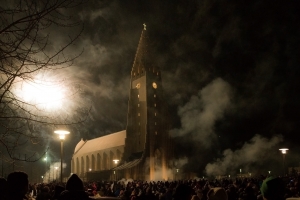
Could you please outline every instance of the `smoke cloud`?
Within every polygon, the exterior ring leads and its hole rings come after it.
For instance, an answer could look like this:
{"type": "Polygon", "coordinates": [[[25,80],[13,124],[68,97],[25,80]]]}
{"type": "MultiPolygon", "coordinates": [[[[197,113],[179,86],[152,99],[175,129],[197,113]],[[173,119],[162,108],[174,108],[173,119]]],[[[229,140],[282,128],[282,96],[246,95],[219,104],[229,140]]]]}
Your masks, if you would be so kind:
{"type": "Polygon", "coordinates": [[[175,137],[182,136],[189,134],[192,134],[193,138],[200,142],[207,147],[211,146],[212,142],[217,137],[214,131],[214,126],[217,120],[221,120],[226,110],[231,107],[231,102],[232,90],[229,84],[221,78],[217,78],[210,83],[201,90],[199,91],[197,95],[191,97],[189,102],[188,102],[183,106],[179,108],[178,114],[181,118],[181,128],[172,130],[171,135],[175,137]]]}
{"type": "Polygon", "coordinates": [[[236,174],[241,167],[243,171],[247,171],[251,170],[251,165],[256,164],[263,163],[266,158],[271,159],[272,155],[271,149],[275,149],[275,146],[279,144],[282,140],[282,137],[278,136],[275,136],[270,139],[264,137],[260,135],[255,135],[252,139],[244,144],[242,148],[234,151],[230,149],[224,150],[222,157],[206,165],[205,170],[208,176],[217,175],[236,174]]]}

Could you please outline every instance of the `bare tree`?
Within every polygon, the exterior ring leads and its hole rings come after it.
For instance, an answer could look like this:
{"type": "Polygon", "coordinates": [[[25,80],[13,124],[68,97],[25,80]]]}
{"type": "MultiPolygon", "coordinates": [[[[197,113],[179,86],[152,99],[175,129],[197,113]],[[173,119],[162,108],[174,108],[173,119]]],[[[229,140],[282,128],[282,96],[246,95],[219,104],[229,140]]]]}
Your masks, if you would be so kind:
{"type": "MultiPolygon", "coordinates": [[[[36,81],[35,76],[54,70],[60,70],[63,68],[71,66],[73,62],[82,52],[70,56],[67,51],[79,37],[82,31],[83,27],[79,22],[73,19],[70,10],[75,9],[82,2],[74,0],[27,0],[11,1],[2,4],[0,8],[0,145],[1,149],[7,152],[8,157],[14,160],[16,159],[30,161],[36,161],[34,153],[24,158],[17,158],[13,155],[24,145],[29,143],[34,144],[40,143],[41,139],[41,129],[50,128],[56,125],[68,125],[80,122],[81,118],[76,119],[67,117],[63,118],[49,114],[41,109],[34,103],[26,101],[16,94],[15,87],[22,82],[33,83],[36,81]],[[58,32],[62,33],[66,33],[71,29],[73,34],[67,35],[62,41],[59,46],[53,46],[52,41],[58,32]]],[[[79,112],[86,113],[85,108],[79,112]]]]}

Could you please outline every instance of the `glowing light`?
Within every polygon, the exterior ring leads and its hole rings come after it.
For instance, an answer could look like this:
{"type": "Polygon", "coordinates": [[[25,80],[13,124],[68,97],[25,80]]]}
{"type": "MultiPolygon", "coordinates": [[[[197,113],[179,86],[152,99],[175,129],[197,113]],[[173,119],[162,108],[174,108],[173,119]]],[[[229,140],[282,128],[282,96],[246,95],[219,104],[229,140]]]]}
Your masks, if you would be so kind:
{"type": "Polygon", "coordinates": [[[283,153],[281,154],[286,154],[289,149],[285,148],[280,148],[282,149],[278,149],[283,153]]]}
{"type": "Polygon", "coordinates": [[[18,81],[15,88],[17,97],[27,103],[35,105],[39,108],[48,110],[61,108],[63,104],[63,100],[66,96],[66,89],[62,83],[62,82],[57,81],[53,78],[46,78],[42,77],[42,78],[37,77],[30,81],[22,80],[18,81]]]}
{"type": "Polygon", "coordinates": [[[53,132],[59,135],[59,139],[62,140],[66,139],[65,138],[65,135],[68,134],[70,134],[70,132],[65,130],[57,130],[53,132]]]}
{"type": "Polygon", "coordinates": [[[114,159],[113,161],[116,165],[119,161],[118,159],[114,159]]]}

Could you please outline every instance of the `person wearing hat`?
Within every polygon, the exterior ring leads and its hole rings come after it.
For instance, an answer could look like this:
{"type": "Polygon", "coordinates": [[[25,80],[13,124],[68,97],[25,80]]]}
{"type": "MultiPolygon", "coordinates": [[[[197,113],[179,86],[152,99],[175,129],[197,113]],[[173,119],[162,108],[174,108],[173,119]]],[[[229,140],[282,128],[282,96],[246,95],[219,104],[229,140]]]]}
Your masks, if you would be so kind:
{"type": "Polygon", "coordinates": [[[284,200],[285,191],[285,187],[283,182],[282,179],[273,177],[272,176],[265,179],[262,184],[260,190],[264,200],[284,200]]]}
{"type": "Polygon", "coordinates": [[[66,184],[66,190],[61,193],[58,199],[61,200],[88,200],[89,198],[87,193],[85,192],[82,180],[75,174],[72,174],[72,175],[68,180],[66,184]]]}

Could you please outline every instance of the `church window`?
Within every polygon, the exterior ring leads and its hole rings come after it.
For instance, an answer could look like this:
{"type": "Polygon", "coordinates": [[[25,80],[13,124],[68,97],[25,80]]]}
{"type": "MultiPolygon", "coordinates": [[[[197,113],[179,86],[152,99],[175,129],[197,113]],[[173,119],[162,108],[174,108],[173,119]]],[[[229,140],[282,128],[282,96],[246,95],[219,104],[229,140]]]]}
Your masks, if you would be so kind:
{"type": "Polygon", "coordinates": [[[157,74],[158,75],[159,75],[158,71],[157,74]]]}
{"type": "Polygon", "coordinates": [[[156,117],[156,113],[155,111],[155,115],[156,117]]]}
{"type": "Polygon", "coordinates": [[[154,94],[154,98],[156,98],[156,94],[154,94]]]}
{"type": "Polygon", "coordinates": [[[156,107],[156,103],[155,102],[154,107],[156,107]]]}
{"type": "Polygon", "coordinates": [[[157,135],[157,131],[155,131],[155,135],[157,135]]]}
{"type": "Polygon", "coordinates": [[[138,107],[140,107],[140,104],[138,104],[138,107]]]}
{"type": "Polygon", "coordinates": [[[139,99],[139,95],[138,93],[138,97],[139,99]]]}
{"type": "Polygon", "coordinates": [[[140,113],[138,113],[138,116],[140,116],[140,113]]]}

